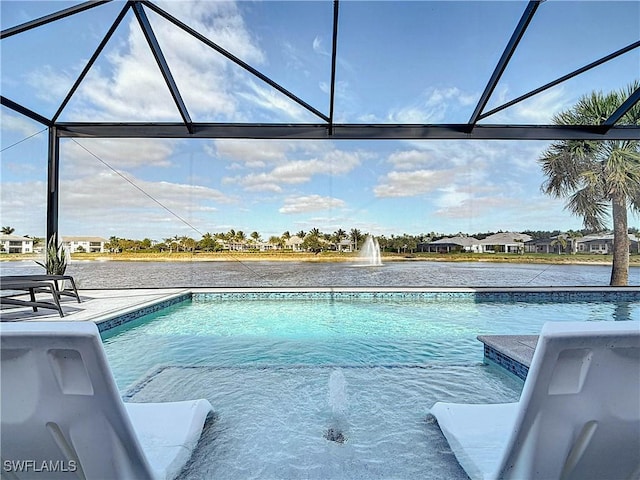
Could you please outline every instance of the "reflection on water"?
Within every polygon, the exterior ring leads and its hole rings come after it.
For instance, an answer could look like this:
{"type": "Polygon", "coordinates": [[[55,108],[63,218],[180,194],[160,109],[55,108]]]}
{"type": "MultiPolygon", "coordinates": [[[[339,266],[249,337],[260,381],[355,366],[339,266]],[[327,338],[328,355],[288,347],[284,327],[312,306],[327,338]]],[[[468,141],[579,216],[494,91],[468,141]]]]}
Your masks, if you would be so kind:
{"type": "MultiPolygon", "coordinates": [[[[281,262],[164,262],[72,261],[67,272],[75,277],[76,282],[80,288],[192,287],[344,287],[357,286],[376,287],[380,286],[403,287],[407,286],[426,287],[537,286],[607,286],[610,279],[611,266],[602,265],[574,265],[506,264],[471,262],[454,263],[421,261],[389,262],[377,268],[360,268],[356,265],[347,263],[281,262]]],[[[0,263],[3,275],[41,273],[43,269],[31,261],[0,263]]],[[[631,267],[629,274],[629,285],[640,285],[640,267],[631,267]]]]}

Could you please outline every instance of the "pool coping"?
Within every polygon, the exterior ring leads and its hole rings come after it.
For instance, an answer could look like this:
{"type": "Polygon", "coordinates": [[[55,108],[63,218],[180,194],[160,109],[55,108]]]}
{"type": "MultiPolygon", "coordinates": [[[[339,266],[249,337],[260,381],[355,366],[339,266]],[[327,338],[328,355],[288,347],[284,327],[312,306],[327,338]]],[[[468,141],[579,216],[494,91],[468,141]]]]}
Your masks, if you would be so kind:
{"type": "Polygon", "coordinates": [[[97,326],[100,333],[103,333],[122,325],[126,324],[144,316],[164,309],[176,304],[191,300],[192,294],[190,290],[186,289],[180,291],[161,296],[153,299],[115,311],[100,315],[91,319],[97,326]]]}

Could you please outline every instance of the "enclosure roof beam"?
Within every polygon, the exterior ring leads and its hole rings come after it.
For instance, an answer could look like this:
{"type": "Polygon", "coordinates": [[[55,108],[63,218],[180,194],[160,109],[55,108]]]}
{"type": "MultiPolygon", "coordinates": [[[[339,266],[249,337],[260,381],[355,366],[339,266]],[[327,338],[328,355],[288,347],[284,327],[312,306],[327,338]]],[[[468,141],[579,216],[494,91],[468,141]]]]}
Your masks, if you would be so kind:
{"type": "Polygon", "coordinates": [[[572,125],[478,125],[470,132],[467,124],[420,125],[394,124],[333,124],[330,134],[328,124],[237,124],[193,123],[193,133],[187,134],[182,123],[78,123],[65,122],[56,124],[59,137],[124,138],[178,138],[291,139],[412,140],[640,140],[640,127],[636,126],[572,125]]]}
{"type": "Polygon", "coordinates": [[[192,132],[192,122],[190,116],[179,91],[164,55],[142,6],[138,1],[133,4],[133,10],[151,50],[166,83],[174,100],[186,127],[191,134],[192,132]]]}
{"type": "Polygon", "coordinates": [[[55,21],[109,2],[112,0],[91,0],[72,7],[67,8],[56,12],[52,14],[41,17],[14,27],[8,28],[0,32],[0,40],[29,30],[55,21]]]}
{"type": "Polygon", "coordinates": [[[519,42],[523,36],[538,7],[542,0],[530,0],[522,16],[500,58],[488,83],[468,123],[474,128],[478,121],[482,112],[490,98],[506,67],[516,49],[519,42]]]}
{"type": "Polygon", "coordinates": [[[103,38],[92,56],[89,60],[69,91],[67,95],[62,102],[52,119],[55,123],[66,106],[89,71],[92,67],[124,17],[127,11],[131,6],[133,2],[127,2],[122,9],[114,22],[111,26],[106,34],[103,38]]]}
{"type": "Polygon", "coordinates": [[[629,45],[591,63],[582,67],[540,87],[518,97],[479,116],[478,121],[514,105],[542,92],[563,82],[611,60],[640,46],[640,40],[629,45]]]}
{"type": "Polygon", "coordinates": [[[332,134],[332,130],[334,118],[335,92],[336,72],[337,49],[338,33],[339,2],[339,0],[334,0],[333,32],[333,34],[331,64],[330,96],[329,115],[328,124],[329,122],[329,134],[332,134]]]}
{"type": "Polygon", "coordinates": [[[0,104],[17,112],[40,123],[49,127],[53,127],[53,122],[49,119],[31,110],[26,107],[11,100],[3,96],[0,96],[0,104]]]}
{"type": "Polygon", "coordinates": [[[200,33],[171,15],[150,1],[144,0],[141,2],[148,8],[152,10],[219,53],[255,76],[315,115],[325,121],[330,121],[327,116],[274,81],[253,67],[223,48],[200,33]]]}
{"type": "Polygon", "coordinates": [[[603,122],[603,125],[609,127],[609,128],[616,124],[634,105],[640,101],[640,87],[634,91],[620,106],[608,119],[603,122]]]}

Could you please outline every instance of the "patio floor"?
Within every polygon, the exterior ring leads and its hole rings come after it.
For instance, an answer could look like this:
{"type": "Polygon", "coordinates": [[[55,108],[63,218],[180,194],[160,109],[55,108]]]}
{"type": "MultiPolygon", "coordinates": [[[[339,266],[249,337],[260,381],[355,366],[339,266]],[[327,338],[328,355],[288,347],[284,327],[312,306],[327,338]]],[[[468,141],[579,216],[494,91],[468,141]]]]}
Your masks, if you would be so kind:
{"type": "MultiPolygon", "coordinates": [[[[35,312],[29,307],[19,307],[3,305],[0,314],[1,322],[10,321],[84,321],[91,320],[96,322],[153,304],[176,295],[190,291],[181,288],[167,289],[132,289],[110,290],[78,290],[83,303],[79,303],[73,298],[65,296],[60,300],[65,317],[61,317],[56,310],[40,308],[35,312]]],[[[15,297],[28,299],[28,295],[15,297]]]]}

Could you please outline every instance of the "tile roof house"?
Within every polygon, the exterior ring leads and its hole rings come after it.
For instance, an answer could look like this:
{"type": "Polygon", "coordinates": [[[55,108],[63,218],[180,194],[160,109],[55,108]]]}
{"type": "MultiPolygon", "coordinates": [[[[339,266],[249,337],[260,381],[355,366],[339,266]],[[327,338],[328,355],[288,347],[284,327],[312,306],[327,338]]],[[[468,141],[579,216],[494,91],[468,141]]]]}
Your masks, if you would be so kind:
{"type": "Polygon", "coordinates": [[[293,235],[285,241],[285,250],[291,250],[295,252],[298,251],[303,251],[304,249],[302,247],[303,239],[296,235],[293,235]]]}
{"type": "Polygon", "coordinates": [[[482,253],[524,253],[524,244],[532,239],[530,235],[514,232],[502,232],[489,236],[484,239],[480,240],[481,250],[482,253]]]}
{"type": "Polygon", "coordinates": [[[466,252],[479,253],[481,250],[480,241],[473,237],[459,236],[447,237],[432,242],[420,243],[417,246],[417,251],[422,252],[437,253],[466,252]]]}
{"type": "MultiPolygon", "coordinates": [[[[613,254],[613,234],[592,234],[581,237],[577,239],[577,252],[581,253],[604,254],[613,254]]],[[[640,253],[640,239],[636,236],[632,234],[629,234],[629,240],[630,244],[629,248],[630,252],[640,253]]]]}
{"type": "Polygon", "coordinates": [[[525,243],[525,251],[529,253],[556,254],[571,253],[576,251],[576,238],[570,238],[563,234],[559,235],[531,240],[525,243]]]}

